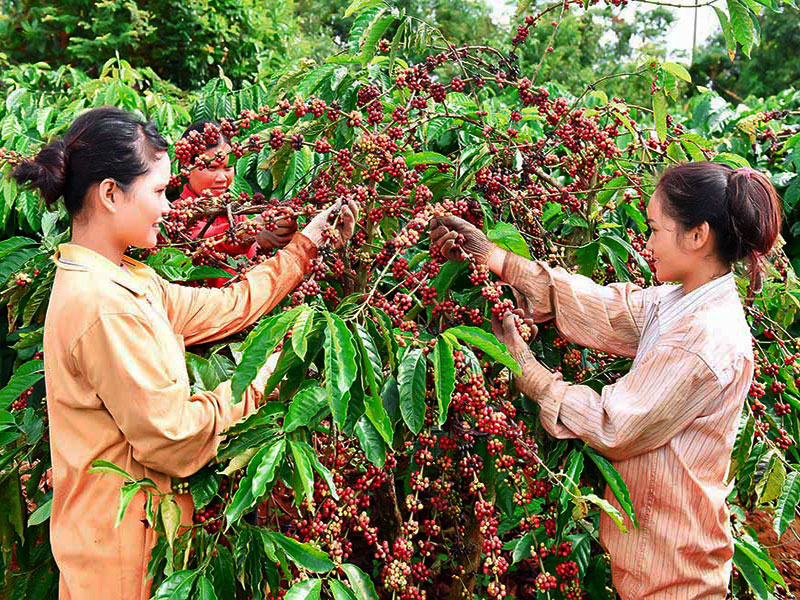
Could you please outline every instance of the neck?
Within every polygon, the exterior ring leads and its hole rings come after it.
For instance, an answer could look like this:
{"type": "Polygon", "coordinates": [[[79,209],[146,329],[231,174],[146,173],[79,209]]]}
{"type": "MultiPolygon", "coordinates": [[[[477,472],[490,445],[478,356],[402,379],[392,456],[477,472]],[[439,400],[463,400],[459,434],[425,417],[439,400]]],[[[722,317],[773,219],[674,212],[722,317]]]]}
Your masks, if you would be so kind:
{"type": "Polygon", "coordinates": [[[730,266],[723,265],[715,261],[702,262],[698,267],[691,270],[685,277],[681,279],[683,291],[686,295],[713,280],[728,274],[731,270],[730,266]]]}
{"type": "Polygon", "coordinates": [[[88,224],[80,224],[73,221],[72,230],[71,243],[79,245],[89,249],[97,253],[106,258],[116,265],[121,265],[122,258],[127,247],[121,247],[113,240],[105,236],[98,235],[98,231],[103,231],[102,227],[95,224],[90,228],[88,224]]]}

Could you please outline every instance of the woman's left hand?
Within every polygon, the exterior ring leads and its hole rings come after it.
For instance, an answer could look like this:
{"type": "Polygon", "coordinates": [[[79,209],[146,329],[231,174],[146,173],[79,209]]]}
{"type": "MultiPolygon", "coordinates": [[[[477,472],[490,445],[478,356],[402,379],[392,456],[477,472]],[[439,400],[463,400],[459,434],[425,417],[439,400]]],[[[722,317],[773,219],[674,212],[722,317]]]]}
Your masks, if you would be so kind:
{"type": "Polygon", "coordinates": [[[499,341],[504,344],[509,352],[519,364],[522,369],[526,363],[535,360],[532,351],[520,332],[520,328],[529,328],[531,333],[530,339],[534,339],[539,330],[531,319],[525,318],[522,309],[516,309],[512,311],[507,311],[501,320],[495,315],[492,319],[492,331],[499,341]]]}
{"type": "Polygon", "coordinates": [[[296,217],[292,216],[283,216],[276,219],[276,229],[271,230],[264,228],[258,233],[256,239],[259,245],[265,250],[285,247],[291,240],[298,229],[296,217]]]}

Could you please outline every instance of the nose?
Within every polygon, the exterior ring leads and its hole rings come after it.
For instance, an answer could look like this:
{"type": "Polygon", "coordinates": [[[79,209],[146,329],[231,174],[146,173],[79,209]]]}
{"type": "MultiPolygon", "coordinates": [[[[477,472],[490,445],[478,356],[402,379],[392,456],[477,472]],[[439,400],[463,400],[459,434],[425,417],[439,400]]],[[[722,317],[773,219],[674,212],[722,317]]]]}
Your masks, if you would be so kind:
{"type": "Polygon", "coordinates": [[[161,210],[162,216],[166,216],[169,212],[171,209],[171,205],[165,194],[163,194],[162,197],[162,203],[161,210]]]}
{"type": "Polygon", "coordinates": [[[652,252],[653,248],[652,247],[652,234],[648,235],[645,247],[647,250],[652,252]]]}

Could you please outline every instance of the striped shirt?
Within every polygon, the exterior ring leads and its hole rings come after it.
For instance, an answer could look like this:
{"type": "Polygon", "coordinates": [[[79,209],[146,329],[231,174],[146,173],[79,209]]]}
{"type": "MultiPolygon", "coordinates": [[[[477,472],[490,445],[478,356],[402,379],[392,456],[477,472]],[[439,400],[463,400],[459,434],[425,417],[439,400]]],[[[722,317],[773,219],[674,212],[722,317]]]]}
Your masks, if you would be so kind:
{"type": "MultiPolygon", "coordinates": [[[[741,410],[753,376],[751,337],[732,272],[685,294],[680,286],[665,285],[644,290],[628,283],[599,286],[587,278],[507,254],[502,278],[522,292],[536,321],[555,319],[558,330],[572,343],[635,359],[630,372],[599,394],[585,385],[571,385],[533,360],[525,365],[519,388],[539,403],[543,427],[556,438],[579,438],[611,460],[627,484],[640,528],[635,529],[626,517],[629,533],[622,533],[606,514],[601,515],[599,536],[610,555],[613,581],[622,599],[669,599],[726,598],[733,550],[726,499],[733,485],[725,483],[741,410]]],[[[622,508],[608,488],[604,497],[618,509],[622,508]]]]}

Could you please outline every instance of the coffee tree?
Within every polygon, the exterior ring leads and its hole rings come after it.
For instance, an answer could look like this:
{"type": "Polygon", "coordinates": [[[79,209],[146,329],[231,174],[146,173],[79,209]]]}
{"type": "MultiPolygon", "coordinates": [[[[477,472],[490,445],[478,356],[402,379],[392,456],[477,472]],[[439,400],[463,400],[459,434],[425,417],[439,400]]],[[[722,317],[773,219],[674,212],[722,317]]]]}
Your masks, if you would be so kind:
{"type": "MultiPolygon", "coordinates": [[[[792,173],[797,111],[757,112],[746,127],[698,133],[699,125],[667,110],[689,79],[685,69],[675,63],[646,62],[633,75],[651,80],[652,106],[632,106],[602,93],[602,78],[574,97],[537,79],[538,65],[520,65],[519,50],[534,27],[556,28],[565,13],[584,9],[572,1],[522,16],[507,47],[452,46],[425,24],[368,0],[353,3],[349,51],[321,65],[291,65],[267,85],[233,91],[216,79],[192,102],[192,118],[214,118],[221,123],[174,145],[176,189],[191,169],[204,169],[206,141],[230,137],[237,173],[229,193],[175,201],[164,228],[164,244],[140,257],[167,279],[200,286],[206,277],[237,277],[257,261],[225,254],[225,244],[250,242],[257,228],[289,213],[302,221],[334,202],[356,199],[362,210],[356,233],[346,248],[324,244],[309,274],[282,306],[242,337],[186,354],[193,389],[212,389],[229,378],[237,401],[271,354],[279,355],[259,410],[229,430],[214,463],[163,491],[113,465],[97,462],[92,470],[121,476],[120,515],[132,501],[146,503],[147,520],[161,533],[149,565],[155,598],[612,598],[608,560],[595,537],[601,513],[625,530],[639,525],[625,484],[610,462],[580,441],[555,441],[540,428],[536,404],[515,391],[512,379],[520,368],[489,331],[489,320],[515,307],[515,292],[469,260],[448,264],[427,241],[431,217],[454,213],[483,228],[493,242],[512,252],[580,272],[600,282],[656,283],[648,265],[643,212],[659,168],[688,159],[721,161],[792,173]],[[191,233],[222,216],[234,225],[225,235],[198,239],[191,233]],[[194,501],[193,525],[184,527],[174,496],[189,493],[194,501]],[[740,144],[739,135],[754,130],[759,144],[740,144]],[[405,57],[422,53],[426,60],[409,65],[405,57]],[[258,217],[258,222],[235,223],[238,215],[258,217]],[[772,134],[783,146],[767,151],[772,134]]],[[[41,353],[41,322],[54,269],[47,257],[66,236],[63,215],[41,212],[32,195],[2,181],[6,208],[41,239],[19,234],[0,243],[13,372],[0,394],[3,564],[8,597],[48,597],[56,574],[46,541],[50,491],[41,353]]],[[[730,472],[736,548],[732,594],[768,598],[787,584],[745,519],[756,506],[770,509],[779,537],[791,525],[800,493],[797,358],[794,323],[800,296],[790,263],[779,250],[770,258],[764,291],[748,306],[759,368],[741,422],[730,472]]],[[[630,361],[572,345],[548,324],[531,343],[548,366],[597,389],[620,378],[630,361]]],[[[186,100],[157,94],[142,102],[138,76],[118,61],[98,90],[123,90],[116,102],[154,113],[173,140],[182,127],[186,100]]],[[[4,132],[2,157],[9,166],[31,151],[30,132],[44,136],[50,120],[20,91],[3,120],[24,131],[4,132]]]]}

